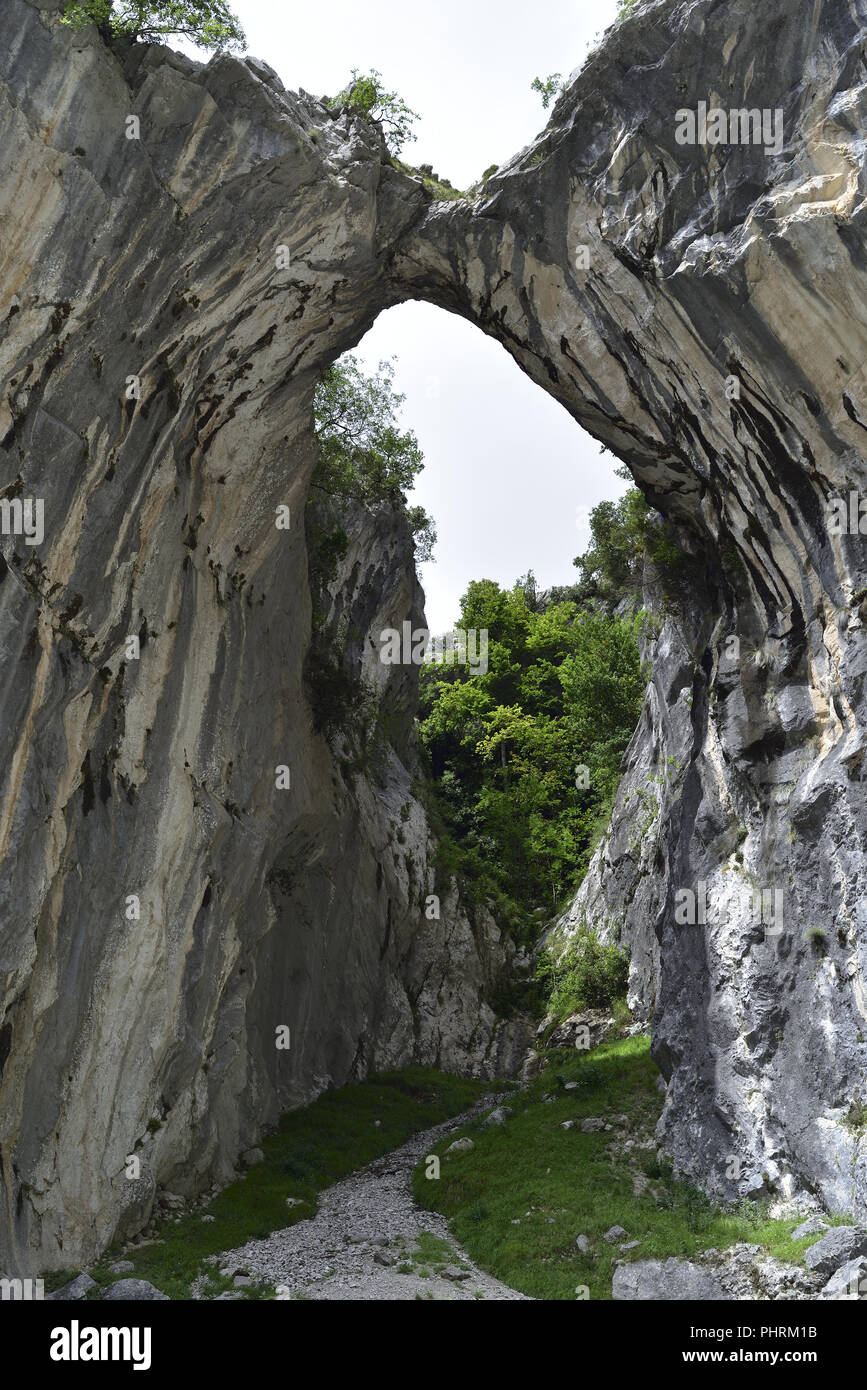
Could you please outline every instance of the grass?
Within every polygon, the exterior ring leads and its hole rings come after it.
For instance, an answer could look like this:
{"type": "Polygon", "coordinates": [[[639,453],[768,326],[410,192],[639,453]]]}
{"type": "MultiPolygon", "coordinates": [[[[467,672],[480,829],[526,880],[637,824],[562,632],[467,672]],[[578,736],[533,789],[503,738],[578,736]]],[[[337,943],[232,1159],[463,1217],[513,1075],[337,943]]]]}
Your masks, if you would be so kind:
{"type": "MultiPolygon", "coordinates": [[[[426,1179],[424,1163],[414,1172],[414,1192],[419,1206],[448,1216],[452,1233],[474,1262],[515,1289],[538,1299],[576,1299],[576,1290],[586,1285],[591,1299],[609,1299],[616,1259],[689,1257],[712,1247],[720,1249],[741,1241],[757,1244],[779,1259],[798,1264],[814,1236],[795,1242],[790,1236],[798,1221],[770,1220],[766,1204],[749,1202],[721,1208],[690,1185],[675,1180],[668,1165],[658,1162],[653,1132],[662,1104],[647,1037],[607,1043],[587,1054],[558,1052],[540,1080],[508,1102],[515,1112],[504,1128],[483,1129],[478,1120],[465,1128],[475,1147],[442,1160],[440,1180],[426,1179]],[[639,1248],[625,1256],[602,1239],[604,1232],[616,1224],[626,1228],[625,1241],[639,1240],[639,1248]],[[579,1126],[563,1131],[562,1120],[603,1117],[616,1126],[611,1132],[582,1133],[579,1126]],[[617,1134],[642,1144],[626,1153],[614,1151],[617,1134]],[[579,1234],[587,1235],[591,1249],[584,1255],[575,1244],[579,1234]],[[578,1082],[576,1090],[564,1090],[570,1081],[578,1082]]],[[[455,1135],[434,1149],[441,1155],[455,1135]]]]}
{"type": "MultiPolygon", "coordinates": [[[[192,1280],[206,1272],[211,1295],[233,1286],[206,1259],[314,1215],[319,1191],[405,1142],[415,1131],[432,1126],[470,1107],[491,1085],[420,1067],[382,1075],[325,1094],[309,1107],[284,1116],[275,1134],[260,1143],[266,1159],[204,1208],[161,1224],[157,1239],[164,1242],[135,1248],[124,1253],[117,1246],[87,1271],[100,1287],[121,1278],[143,1278],[174,1299],[189,1299],[192,1280]],[[108,1266],[120,1258],[132,1262],[135,1268],[124,1275],[113,1274],[108,1266]],[[289,1210],[287,1198],[301,1202],[289,1210]],[[213,1215],[215,1221],[203,1222],[204,1214],[213,1215]]],[[[46,1276],[46,1291],[58,1287],[78,1271],[65,1271],[46,1276]]],[[[243,1291],[248,1298],[272,1297],[271,1291],[250,1287],[243,1291]]]]}

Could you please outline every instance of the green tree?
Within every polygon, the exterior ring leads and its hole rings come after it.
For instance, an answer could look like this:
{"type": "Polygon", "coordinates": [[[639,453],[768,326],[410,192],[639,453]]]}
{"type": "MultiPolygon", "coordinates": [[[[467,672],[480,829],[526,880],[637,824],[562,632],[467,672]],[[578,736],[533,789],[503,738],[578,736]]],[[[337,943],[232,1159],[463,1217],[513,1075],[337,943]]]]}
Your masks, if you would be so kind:
{"type": "Polygon", "coordinates": [[[238,20],[223,0],[69,0],[61,13],[62,22],[76,29],[94,23],[106,39],[120,35],[148,42],[159,42],[169,36],[186,37],[199,47],[219,50],[243,50],[246,46],[246,38],[238,20]]]}
{"type": "Polygon", "coordinates": [[[412,129],[413,123],[420,118],[396,92],[389,92],[383,84],[381,73],[374,68],[367,74],[361,74],[358,69],[352,69],[352,81],[329,103],[334,107],[344,106],[379,125],[382,129],[386,144],[392,157],[397,157],[405,144],[417,138],[412,129]]]}
{"type": "Polygon", "coordinates": [[[581,593],[586,597],[596,597],[616,601],[628,594],[637,593],[641,588],[644,558],[646,549],[647,523],[650,509],[642,493],[633,486],[617,501],[605,500],[594,507],[590,515],[590,545],[583,555],[576,558],[574,562],[580,573],[581,593]]]}
{"type": "Polygon", "coordinates": [[[421,736],[429,755],[435,808],[444,828],[446,857],[483,893],[498,892],[524,911],[545,903],[550,909],[577,886],[616,788],[622,756],[637,721],[644,688],[637,642],[637,622],[579,608],[574,602],[549,603],[538,593],[532,571],[507,591],[491,580],[473,581],[462,600],[459,626],[488,631],[488,671],[471,675],[466,667],[433,665],[421,670],[421,736]]]}
{"type": "Polygon", "coordinates": [[[406,508],[405,490],[410,489],[423,466],[423,456],[414,432],[400,429],[397,416],[405,397],[393,390],[394,368],[392,362],[382,361],[374,374],[366,374],[352,354],[347,354],[325,372],[314,395],[314,418],[319,447],[319,461],[311,480],[311,487],[342,502],[373,503],[387,501],[405,508],[416,546],[417,561],[429,560],[437,537],[433,522],[421,507],[406,508]]]}

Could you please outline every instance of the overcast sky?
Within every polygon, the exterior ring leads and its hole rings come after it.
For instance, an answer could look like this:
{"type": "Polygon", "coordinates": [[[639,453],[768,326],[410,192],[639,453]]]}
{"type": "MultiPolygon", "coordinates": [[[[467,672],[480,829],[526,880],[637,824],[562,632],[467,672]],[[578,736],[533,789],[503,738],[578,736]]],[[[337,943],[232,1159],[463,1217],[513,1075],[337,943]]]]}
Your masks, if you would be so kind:
{"type": "MultiPolygon", "coordinates": [[[[411,303],[383,313],[356,352],[371,367],[382,358],[398,356],[395,387],[406,395],[402,423],[417,432],[426,467],[410,500],[425,507],[435,518],[439,538],[433,563],[422,566],[429,626],[436,632],[450,627],[458,617],[459,598],[470,579],[491,578],[507,585],[531,568],[542,586],[571,582],[577,574],[571,562],[587,542],[586,511],[602,498],[619,496],[626,485],[614,476],[615,459],[581,431],[565,410],[525,377],[502,347],[465,321],[427,305],[411,303]]],[[[270,62],[287,87],[332,96],[345,86],[353,68],[377,70],[419,116],[416,140],[403,153],[410,164],[428,163],[457,187],[467,187],[490,165],[503,162],[534,138],[548,121],[539,96],[529,88],[534,77],[579,68],[591,44],[616,17],[616,0],[498,0],[440,0],[419,6],[399,0],[329,0],[328,4],[304,5],[268,0],[231,0],[247,34],[250,53],[270,62]]]]}

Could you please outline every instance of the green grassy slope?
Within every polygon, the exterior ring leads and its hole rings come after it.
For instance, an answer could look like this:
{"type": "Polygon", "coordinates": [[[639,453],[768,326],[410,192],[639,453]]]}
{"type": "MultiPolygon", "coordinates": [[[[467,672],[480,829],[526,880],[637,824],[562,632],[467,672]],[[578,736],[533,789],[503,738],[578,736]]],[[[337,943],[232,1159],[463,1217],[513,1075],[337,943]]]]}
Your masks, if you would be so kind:
{"type": "MultiPolygon", "coordinates": [[[[637,1037],[604,1045],[587,1054],[560,1052],[535,1084],[509,1102],[515,1113],[503,1128],[483,1128],[478,1120],[464,1130],[476,1147],[442,1160],[440,1180],[427,1179],[423,1163],[414,1174],[414,1191],[419,1205],[450,1217],[452,1231],[471,1259],[508,1285],[538,1299],[575,1299],[584,1286],[592,1299],[610,1299],[614,1261],[620,1259],[683,1257],[743,1241],[763,1246],[778,1258],[797,1263],[815,1237],[792,1242],[796,1221],[769,1220],[766,1206],[748,1201],[722,1210],[691,1186],[674,1180],[669,1169],[657,1161],[653,1132],[662,1104],[647,1038],[637,1037]],[[640,1241],[638,1248],[624,1257],[602,1234],[616,1224],[627,1230],[621,1241],[640,1241]],[[582,1133],[580,1120],[601,1117],[613,1125],[610,1132],[582,1133]],[[584,1255],[575,1244],[580,1234],[588,1236],[591,1249],[584,1255]],[[576,1126],[565,1131],[561,1122],[572,1119],[576,1126]],[[624,1142],[631,1138],[636,1147],[624,1151],[624,1142]]],[[[434,1150],[442,1155],[454,1136],[434,1150]]]]}

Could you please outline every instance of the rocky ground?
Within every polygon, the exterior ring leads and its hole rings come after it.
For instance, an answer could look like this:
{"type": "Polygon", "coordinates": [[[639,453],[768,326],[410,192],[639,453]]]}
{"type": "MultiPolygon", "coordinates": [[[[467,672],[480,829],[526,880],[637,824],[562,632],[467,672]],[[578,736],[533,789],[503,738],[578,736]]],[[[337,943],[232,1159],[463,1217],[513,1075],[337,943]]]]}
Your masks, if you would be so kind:
{"type": "Polygon", "coordinates": [[[498,1097],[486,1096],[465,1114],[417,1134],[404,1145],[320,1193],[317,1216],[213,1258],[222,1273],[234,1274],[238,1291],[219,1294],[222,1299],[244,1298],[243,1289],[257,1282],[278,1286],[278,1297],[317,1300],[513,1300],[525,1297],[478,1269],[450,1236],[445,1218],[417,1208],[412,1197],[411,1178],[415,1167],[441,1138],[462,1128],[470,1118],[492,1107],[498,1097]]]}
{"type": "MultiPolygon", "coordinates": [[[[483,1114],[487,1124],[510,1127],[515,1110],[503,1103],[511,1094],[486,1094],[464,1113],[418,1133],[405,1143],[319,1193],[316,1216],[209,1258],[215,1274],[222,1276],[223,1291],[217,1294],[206,1275],[199,1276],[190,1290],[194,1299],[244,1300],[275,1289],[277,1299],[325,1301],[474,1300],[522,1300],[527,1297],[479,1269],[456,1242],[444,1217],[417,1207],[412,1194],[412,1171],[436,1147],[483,1114]]],[[[867,1230],[856,1226],[832,1226],[814,1211],[798,1226],[793,1238],[814,1237],[800,1264],[785,1264],[759,1245],[741,1242],[724,1249],[709,1249],[689,1258],[641,1258],[640,1243],[621,1225],[613,1225],[602,1237],[628,1258],[615,1263],[611,1291],[615,1301],[798,1301],[867,1299],[867,1230]]],[[[612,1115],[611,1121],[592,1117],[580,1120],[582,1131],[607,1130],[620,1165],[632,1169],[636,1192],[648,1184],[639,1159],[655,1147],[653,1130],[636,1116],[612,1115]]],[[[87,1271],[47,1297],[57,1300],[80,1300],[97,1297],[110,1301],[164,1299],[166,1295],[135,1274],[134,1264],[123,1259],[110,1267],[119,1278],[100,1292],[87,1271]]],[[[592,1253],[592,1240],[581,1234],[575,1243],[592,1253]]],[[[474,1143],[464,1136],[451,1146],[472,1149],[474,1143]]],[[[250,1162],[262,1161],[261,1151],[251,1151],[250,1162]]]]}

